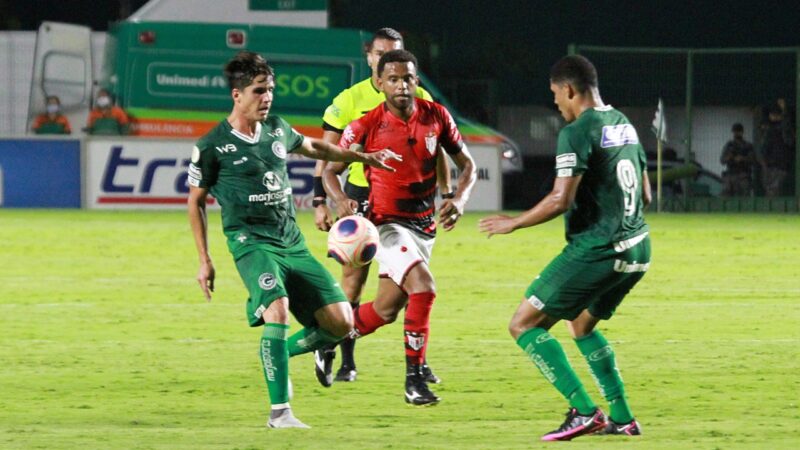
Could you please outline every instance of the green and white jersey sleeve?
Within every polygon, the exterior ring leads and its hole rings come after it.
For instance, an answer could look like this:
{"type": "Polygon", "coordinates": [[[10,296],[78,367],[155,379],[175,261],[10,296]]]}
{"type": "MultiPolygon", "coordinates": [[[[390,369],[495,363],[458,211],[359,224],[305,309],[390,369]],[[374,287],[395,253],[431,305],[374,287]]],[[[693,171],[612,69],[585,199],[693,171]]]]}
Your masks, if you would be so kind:
{"type": "Polygon", "coordinates": [[[588,135],[582,128],[568,126],[560,131],[558,138],[557,153],[555,163],[556,177],[570,177],[583,174],[588,168],[589,159],[592,153],[592,145],[588,135]]]}

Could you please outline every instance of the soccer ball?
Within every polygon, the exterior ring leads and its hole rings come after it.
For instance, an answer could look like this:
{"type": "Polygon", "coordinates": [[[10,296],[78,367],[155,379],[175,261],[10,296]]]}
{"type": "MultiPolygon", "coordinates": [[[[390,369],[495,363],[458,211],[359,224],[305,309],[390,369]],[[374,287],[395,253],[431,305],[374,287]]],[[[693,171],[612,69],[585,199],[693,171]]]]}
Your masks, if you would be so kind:
{"type": "Polygon", "coordinates": [[[361,267],[370,263],[376,254],[378,249],[379,235],[377,229],[369,220],[361,216],[352,215],[340,219],[333,225],[328,234],[328,256],[345,266],[354,267],[361,267]]]}

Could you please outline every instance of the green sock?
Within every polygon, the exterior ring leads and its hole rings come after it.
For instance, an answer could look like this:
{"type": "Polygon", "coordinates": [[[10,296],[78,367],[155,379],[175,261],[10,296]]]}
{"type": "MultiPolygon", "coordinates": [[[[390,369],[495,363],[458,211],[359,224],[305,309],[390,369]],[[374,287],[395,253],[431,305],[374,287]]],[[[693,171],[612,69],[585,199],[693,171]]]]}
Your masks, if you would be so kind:
{"type": "Polygon", "coordinates": [[[538,327],[527,330],[517,339],[517,343],[530,358],[532,362],[536,365],[544,376],[569,402],[572,407],[576,408],[581,415],[589,415],[595,411],[596,406],[587,393],[581,382],[568,362],[567,357],[561,345],[547,330],[538,327]]]}
{"type": "Polygon", "coordinates": [[[305,328],[297,332],[288,338],[288,346],[289,356],[292,357],[319,349],[327,345],[339,342],[341,339],[318,327],[305,328]]]}
{"type": "Polygon", "coordinates": [[[265,378],[269,392],[270,402],[273,407],[284,404],[288,406],[289,398],[288,380],[289,376],[289,358],[287,340],[289,325],[275,323],[265,323],[261,338],[260,355],[265,378]]]}
{"type": "Polygon", "coordinates": [[[576,343],[588,363],[591,372],[604,398],[609,402],[611,419],[617,423],[627,423],[633,420],[633,416],[625,395],[624,384],[616,364],[614,351],[600,332],[596,330],[591,333],[576,339],[576,343]]]}

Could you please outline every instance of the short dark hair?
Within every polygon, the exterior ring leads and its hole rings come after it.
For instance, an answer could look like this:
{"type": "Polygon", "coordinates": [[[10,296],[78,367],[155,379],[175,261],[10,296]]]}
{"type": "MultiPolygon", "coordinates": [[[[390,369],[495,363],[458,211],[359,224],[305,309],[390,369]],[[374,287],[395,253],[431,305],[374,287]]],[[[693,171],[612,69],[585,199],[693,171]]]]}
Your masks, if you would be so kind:
{"type": "Polygon", "coordinates": [[[372,38],[369,42],[365,43],[364,49],[366,54],[371,51],[374,43],[376,39],[382,39],[394,41],[398,41],[402,44],[404,44],[402,35],[397,30],[388,27],[384,27],[379,29],[374,33],[372,38]]]}
{"type": "Polygon", "coordinates": [[[231,89],[237,89],[242,90],[252,83],[254,79],[260,75],[274,76],[273,70],[262,56],[257,53],[248,51],[240,51],[224,66],[224,74],[231,89]]]}
{"type": "Polygon", "coordinates": [[[418,63],[416,57],[411,52],[401,49],[399,50],[392,50],[382,55],[378,63],[377,72],[380,77],[386,65],[386,64],[395,62],[406,63],[414,63],[415,69],[418,68],[418,63]]]}
{"type": "Polygon", "coordinates": [[[744,130],[743,125],[740,123],[734,123],[732,127],[732,132],[743,132],[744,130]]]}
{"type": "Polygon", "coordinates": [[[567,83],[571,85],[578,93],[585,94],[593,88],[598,88],[598,78],[596,69],[592,63],[586,58],[580,55],[570,55],[562,58],[552,66],[550,73],[550,81],[555,84],[567,83]]]}

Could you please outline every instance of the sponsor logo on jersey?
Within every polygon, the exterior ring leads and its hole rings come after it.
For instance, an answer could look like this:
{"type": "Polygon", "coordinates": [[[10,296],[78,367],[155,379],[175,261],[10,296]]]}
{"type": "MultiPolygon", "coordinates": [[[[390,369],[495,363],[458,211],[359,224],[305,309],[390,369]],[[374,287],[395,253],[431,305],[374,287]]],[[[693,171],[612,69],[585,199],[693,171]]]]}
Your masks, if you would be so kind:
{"type": "Polygon", "coordinates": [[[264,273],[259,276],[258,282],[260,287],[264,290],[271,290],[276,286],[277,282],[276,278],[273,274],[269,273],[264,273]]]}
{"type": "Polygon", "coordinates": [[[558,169],[557,173],[557,177],[569,177],[573,176],[573,169],[569,168],[567,169],[558,169]]]}
{"type": "Polygon", "coordinates": [[[281,189],[281,182],[278,176],[275,175],[275,173],[271,171],[266,171],[263,177],[262,183],[268,190],[273,191],[277,191],[281,189]]]}
{"type": "Polygon", "coordinates": [[[534,295],[532,295],[528,298],[528,302],[535,308],[539,310],[542,310],[544,306],[544,303],[534,295]]]}
{"type": "Polygon", "coordinates": [[[278,158],[285,159],[287,154],[286,148],[282,142],[278,141],[274,141],[271,148],[273,152],[278,158]]]}
{"type": "Polygon", "coordinates": [[[239,160],[237,160],[232,163],[235,165],[239,165],[244,163],[248,161],[248,158],[245,156],[244,156],[239,160]]]}
{"type": "Polygon", "coordinates": [[[267,133],[267,134],[273,138],[277,138],[283,136],[284,134],[284,132],[282,128],[276,128],[273,132],[267,133]]]}
{"type": "Polygon", "coordinates": [[[229,143],[224,146],[220,147],[220,146],[215,147],[217,151],[221,154],[236,152],[237,150],[236,146],[233,144],[229,143]]]}
{"type": "Polygon", "coordinates": [[[634,127],[630,124],[622,124],[620,125],[607,125],[602,128],[601,147],[606,148],[618,147],[623,145],[632,144],[638,144],[639,140],[638,135],[634,127]]]}
{"type": "Polygon", "coordinates": [[[574,153],[568,153],[564,154],[556,156],[556,169],[575,167],[577,164],[577,155],[574,153]]]}
{"type": "Polygon", "coordinates": [[[431,131],[431,132],[427,133],[425,137],[425,142],[426,148],[430,154],[434,154],[436,151],[438,141],[435,133],[431,131]]]}
{"type": "Polygon", "coordinates": [[[199,162],[200,156],[200,151],[198,147],[194,145],[191,155],[191,163],[195,163],[199,162]]]}

